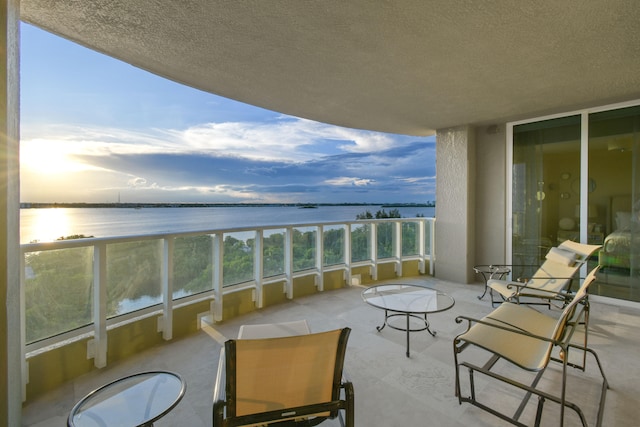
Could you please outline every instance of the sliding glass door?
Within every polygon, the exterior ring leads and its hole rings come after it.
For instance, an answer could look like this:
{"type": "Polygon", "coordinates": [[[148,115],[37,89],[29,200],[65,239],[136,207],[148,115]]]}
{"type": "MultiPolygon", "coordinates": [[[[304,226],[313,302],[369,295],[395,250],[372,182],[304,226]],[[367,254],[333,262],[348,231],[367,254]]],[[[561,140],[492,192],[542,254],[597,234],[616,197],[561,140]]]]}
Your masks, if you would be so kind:
{"type": "Polygon", "coordinates": [[[589,174],[597,185],[589,199],[589,206],[594,208],[595,218],[589,218],[589,235],[603,244],[598,259],[601,269],[594,292],[606,296],[636,301],[640,301],[640,177],[638,170],[640,155],[640,106],[595,113],[589,115],[589,143],[588,156],[589,174]]]}
{"type": "Polygon", "coordinates": [[[591,293],[640,302],[640,106],[594,112],[584,112],[569,116],[513,125],[512,130],[511,206],[511,254],[515,277],[529,277],[543,261],[548,250],[566,240],[603,245],[590,260],[588,268],[601,264],[601,273],[591,293]]]}
{"type": "Polygon", "coordinates": [[[556,246],[558,239],[579,239],[579,219],[575,215],[575,206],[580,203],[579,188],[572,185],[580,176],[580,115],[562,118],[531,123],[515,126],[513,130],[512,212],[512,263],[517,266],[513,273],[515,277],[530,277],[544,260],[544,257],[551,247],[556,246]]]}

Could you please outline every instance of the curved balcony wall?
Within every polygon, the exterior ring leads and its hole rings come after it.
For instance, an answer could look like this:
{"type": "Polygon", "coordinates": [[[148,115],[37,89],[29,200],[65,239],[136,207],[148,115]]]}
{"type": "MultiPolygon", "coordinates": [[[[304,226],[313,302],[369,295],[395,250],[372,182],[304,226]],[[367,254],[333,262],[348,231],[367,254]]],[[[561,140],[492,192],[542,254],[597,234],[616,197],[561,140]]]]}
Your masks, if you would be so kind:
{"type": "Polygon", "coordinates": [[[21,294],[24,399],[31,399],[93,369],[100,368],[172,339],[196,333],[202,321],[219,322],[294,298],[357,284],[364,285],[380,280],[434,273],[434,218],[402,218],[396,219],[285,225],[246,229],[205,230],[194,232],[69,240],[22,245],[21,294]]]}

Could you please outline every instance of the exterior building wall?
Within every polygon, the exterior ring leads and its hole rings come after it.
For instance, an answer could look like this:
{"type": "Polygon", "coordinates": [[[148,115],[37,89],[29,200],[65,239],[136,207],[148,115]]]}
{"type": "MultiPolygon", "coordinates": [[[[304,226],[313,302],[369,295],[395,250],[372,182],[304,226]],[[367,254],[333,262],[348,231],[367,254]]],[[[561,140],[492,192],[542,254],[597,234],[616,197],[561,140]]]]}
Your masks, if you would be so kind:
{"type": "Polygon", "coordinates": [[[476,214],[475,170],[476,158],[475,129],[468,125],[448,129],[438,130],[436,138],[436,173],[437,177],[436,200],[435,245],[436,260],[435,276],[442,279],[465,283],[475,283],[475,275],[472,270],[475,260],[475,220],[476,214]]]}
{"type": "Polygon", "coordinates": [[[489,264],[506,263],[506,235],[507,225],[506,202],[507,198],[506,189],[506,124],[477,127],[475,137],[476,145],[475,204],[475,259],[474,264],[489,264]]]}
{"type": "Polygon", "coordinates": [[[19,2],[11,0],[0,0],[0,49],[3,53],[0,57],[1,64],[0,69],[1,80],[0,85],[0,425],[17,426],[21,424],[21,407],[22,393],[21,378],[20,311],[19,268],[20,264],[19,233],[19,151],[18,147],[19,135],[19,2]]]}

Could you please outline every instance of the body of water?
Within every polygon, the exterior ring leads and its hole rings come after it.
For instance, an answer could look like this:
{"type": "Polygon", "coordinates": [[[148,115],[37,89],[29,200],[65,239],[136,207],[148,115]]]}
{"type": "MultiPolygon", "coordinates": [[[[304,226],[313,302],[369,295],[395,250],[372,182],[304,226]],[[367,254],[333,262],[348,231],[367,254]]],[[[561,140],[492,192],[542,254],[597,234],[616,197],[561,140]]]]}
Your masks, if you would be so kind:
{"type": "Polygon", "coordinates": [[[388,212],[393,209],[398,209],[403,217],[410,218],[419,215],[426,217],[435,217],[435,207],[409,207],[355,206],[324,206],[303,209],[293,206],[253,206],[235,207],[166,207],[137,209],[131,208],[43,208],[21,209],[21,243],[53,241],[62,237],[74,235],[81,235],[97,237],[106,237],[173,232],[193,231],[207,229],[218,229],[301,223],[342,221],[355,220],[358,214],[368,211],[375,215],[378,210],[384,209],[388,212]]]}

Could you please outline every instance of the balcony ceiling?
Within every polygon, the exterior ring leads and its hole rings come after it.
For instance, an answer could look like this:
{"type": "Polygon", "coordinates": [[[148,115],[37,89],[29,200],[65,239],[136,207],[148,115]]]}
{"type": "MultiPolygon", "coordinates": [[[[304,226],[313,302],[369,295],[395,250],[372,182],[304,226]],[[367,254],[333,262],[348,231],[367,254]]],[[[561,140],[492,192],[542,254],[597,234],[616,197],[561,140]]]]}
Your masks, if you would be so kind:
{"type": "Polygon", "coordinates": [[[295,116],[348,127],[412,135],[427,135],[437,129],[466,124],[489,124],[640,98],[640,9],[637,0],[543,0],[534,2],[494,1],[489,2],[404,0],[244,1],[204,0],[21,0],[21,19],[58,35],[161,76],[221,96],[295,116]]]}

